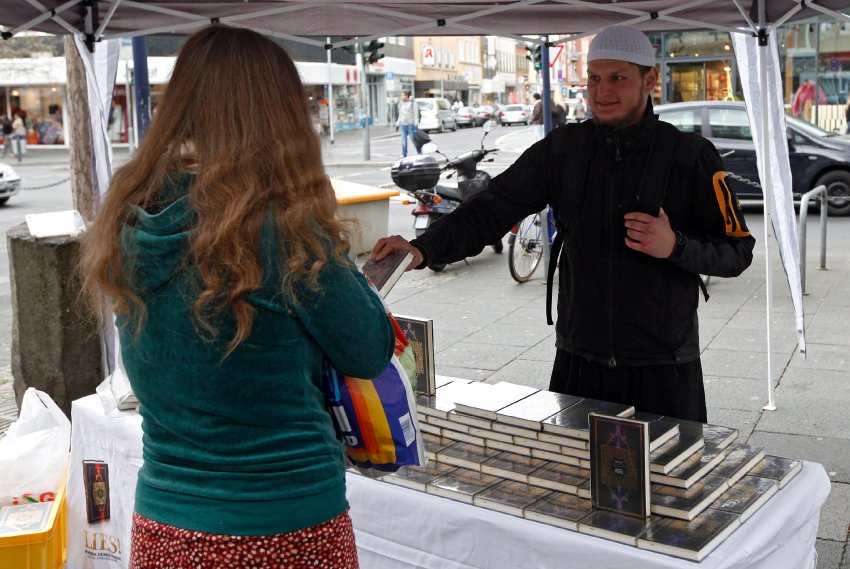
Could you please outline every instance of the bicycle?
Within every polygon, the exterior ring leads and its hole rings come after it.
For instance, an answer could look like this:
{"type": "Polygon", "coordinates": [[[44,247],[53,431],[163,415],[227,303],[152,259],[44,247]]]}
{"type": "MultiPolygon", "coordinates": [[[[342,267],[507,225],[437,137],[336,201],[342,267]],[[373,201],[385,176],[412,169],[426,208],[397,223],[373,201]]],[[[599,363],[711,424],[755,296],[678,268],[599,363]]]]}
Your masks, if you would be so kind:
{"type": "MultiPolygon", "coordinates": [[[[520,283],[528,281],[532,276],[540,263],[544,253],[543,228],[541,218],[542,213],[536,213],[530,215],[522,220],[512,228],[508,238],[509,248],[508,260],[510,273],[513,279],[520,283]]],[[[550,248],[557,233],[557,229],[551,208],[547,207],[548,235],[548,244],[550,248]]]]}

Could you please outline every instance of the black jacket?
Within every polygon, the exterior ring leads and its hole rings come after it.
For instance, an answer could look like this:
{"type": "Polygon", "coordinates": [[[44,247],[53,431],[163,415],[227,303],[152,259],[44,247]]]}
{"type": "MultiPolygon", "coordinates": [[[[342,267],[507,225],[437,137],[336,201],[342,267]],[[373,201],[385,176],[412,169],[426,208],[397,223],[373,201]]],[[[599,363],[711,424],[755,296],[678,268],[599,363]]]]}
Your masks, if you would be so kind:
{"type": "Polygon", "coordinates": [[[697,317],[699,273],[725,277],[737,276],[750,265],[755,239],[748,232],[737,199],[726,184],[722,161],[713,145],[701,136],[679,133],[662,203],[673,229],[682,233],[684,240],[669,259],[658,259],[626,248],[623,215],[637,209],[637,196],[652,139],[659,123],[650,106],[642,122],[621,131],[587,122],[562,126],[526,150],[510,168],[492,180],[490,188],[471,199],[450,215],[438,220],[412,244],[422,250],[428,263],[454,262],[475,254],[507,232],[518,221],[550,204],[561,224],[568,226],[560,263],[557,333],[557,347],[611,366],[688,362],[699,358],[697,317]],[[588,169],[580,196],[566,195],[572,179],[585,173],[564,171],[565,156],[575,144],[592,140],[588,169]]]}

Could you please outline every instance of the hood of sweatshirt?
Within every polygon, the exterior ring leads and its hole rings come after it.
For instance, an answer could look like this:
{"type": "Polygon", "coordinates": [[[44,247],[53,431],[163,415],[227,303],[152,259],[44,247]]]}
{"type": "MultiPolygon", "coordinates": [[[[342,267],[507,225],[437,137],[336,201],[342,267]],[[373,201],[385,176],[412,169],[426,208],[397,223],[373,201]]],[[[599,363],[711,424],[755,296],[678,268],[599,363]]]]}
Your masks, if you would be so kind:
{"type": "Polygon", "coordinates": [[[140,292],[152,292],[169,282],[183,264],[189,249],[188,240],[194,226],[195,216],[189,204],[188,192],[194,180],[194,176],[190,174],[174,174],[170,176],[166,185],[156,196],[156,206],[146,209],[133,205],[134,216],[129,223],[121,229],[121,244],[124,260],[125,273],[129,275],[136,290],[140,292]]]}

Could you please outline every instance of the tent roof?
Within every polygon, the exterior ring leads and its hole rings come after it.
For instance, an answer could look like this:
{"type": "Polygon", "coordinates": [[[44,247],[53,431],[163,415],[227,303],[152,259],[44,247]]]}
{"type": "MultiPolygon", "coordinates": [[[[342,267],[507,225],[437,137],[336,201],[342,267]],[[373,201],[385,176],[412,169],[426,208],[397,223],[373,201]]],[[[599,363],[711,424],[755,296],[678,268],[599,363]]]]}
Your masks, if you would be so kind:
{"type": "MultiPolygon", "coordinates": [[[[646,31],[713,29],[726,31],[758,21],[757,0],[444,0],[433,2],[414,0],[377,1],[373,0],[311,0],[299,1],[197,0],[193,1],[143,0],[92,0],[90,9],[80,0],[4,0],[0,23],[15,33],[31,29],[54,33],[88,33],[97,38],[108,38],[171,33],[187,34],[214,19],[250,28],[269,35],[323,45],[325,36],[369,38],[402,35],[498,35],[511,37],[526,34],[591,34],[608,25],[620,23],[636,26],[646,31]]],[[[837,10],[850,7],[850,0],[771,0],[767,3],[767,22],[776,24],[808,18],[822,13],[838,17],[837,10]]]]}

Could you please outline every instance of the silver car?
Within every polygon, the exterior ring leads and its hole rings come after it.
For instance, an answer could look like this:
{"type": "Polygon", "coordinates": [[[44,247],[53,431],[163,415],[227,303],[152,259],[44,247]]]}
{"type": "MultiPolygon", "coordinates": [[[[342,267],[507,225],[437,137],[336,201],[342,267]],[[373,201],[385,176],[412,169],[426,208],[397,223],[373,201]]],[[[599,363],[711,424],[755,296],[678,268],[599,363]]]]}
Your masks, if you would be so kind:
{"type": "Polygon", "coordinates": [[[444,98],[438,98],[417,98],[416,102],[419,108],[420,120],[418,128],[427,131],[435,131],[444,132],[448,130],[456,131],[457,126],[455,115],[448,100],[444,98]]]}
{"type": "Polygon", "coordinates": [[[531,116],[525,109],[524,105],[518,104],[508,104],[500,111],[499,118],[499,122],[503,125],[510,125],[517,124],[524,125],[529,123],[531,116]]]}
{"type": "Polygon", "coordinates": [[[0,163],[0,205],[5,204],[9,199],[11,197],[19,193],[21,185],[21,178],[11,166],[4,163],[0,163]]]}

